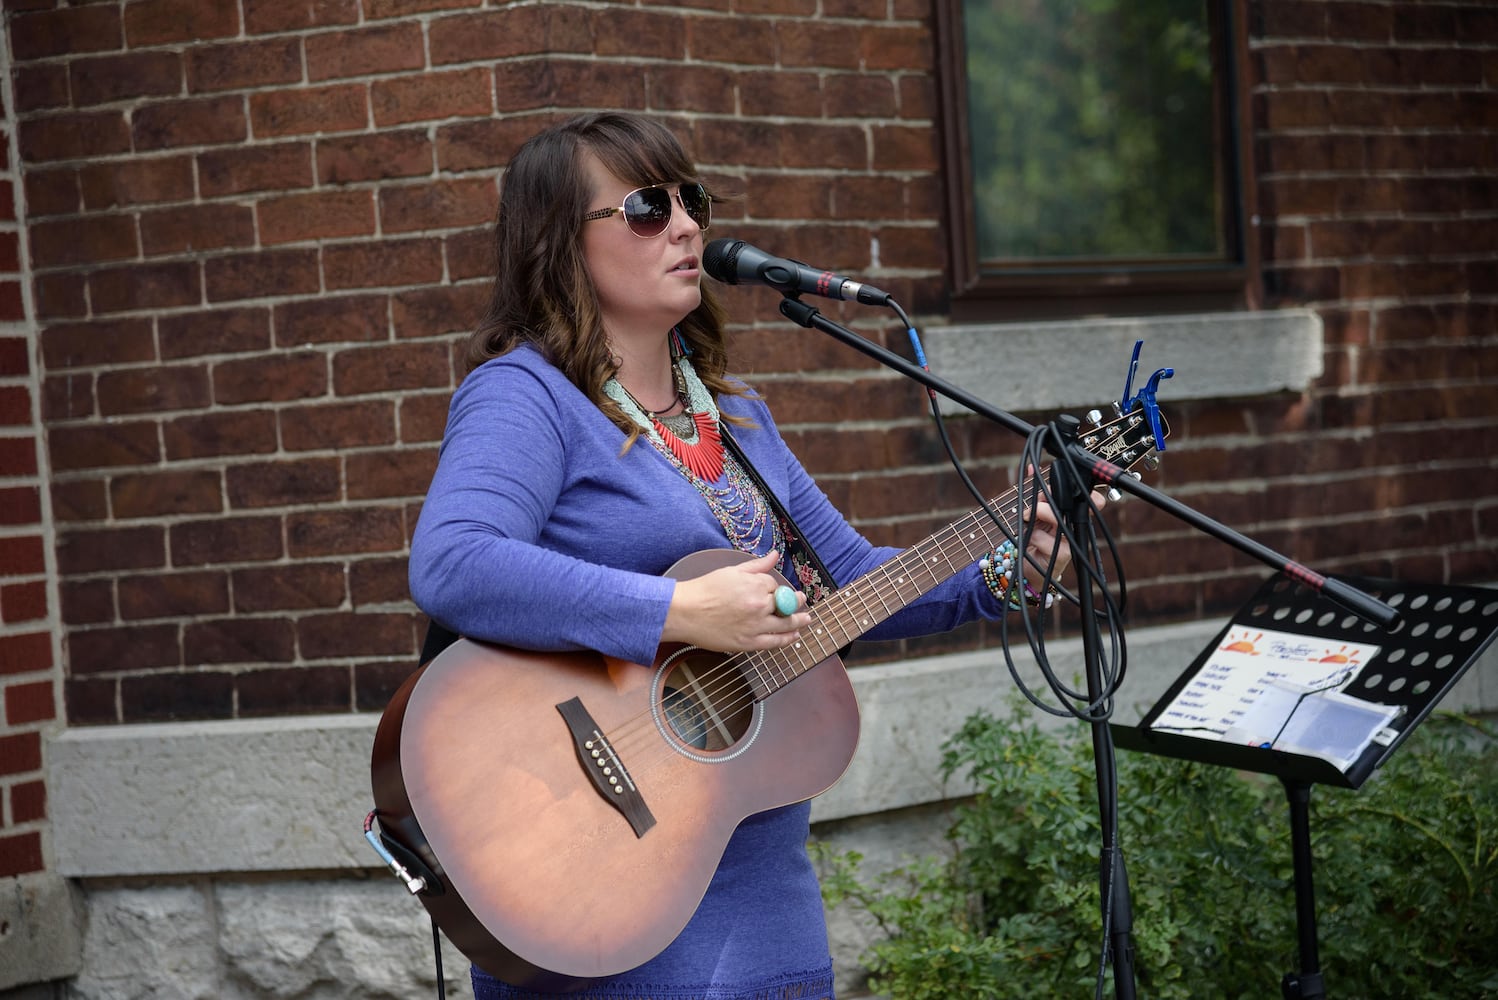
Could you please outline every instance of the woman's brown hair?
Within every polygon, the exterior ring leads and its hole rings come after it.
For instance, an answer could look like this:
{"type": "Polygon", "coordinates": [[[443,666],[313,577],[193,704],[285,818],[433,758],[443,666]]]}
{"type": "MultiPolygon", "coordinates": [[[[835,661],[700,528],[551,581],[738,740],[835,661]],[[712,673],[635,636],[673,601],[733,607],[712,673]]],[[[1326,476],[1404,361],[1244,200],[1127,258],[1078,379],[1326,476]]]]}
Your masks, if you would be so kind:
{"type": "MultiPolygon", "coordinates": [[[[640,429],[603,391],[603,384],[617,372],[602,323],[600,307],[580,247],[580,229],[592,193],[579,154],[585,148],[618,178],[633,185],[673,184],[697,179],[694,165],[673,133],[653,120],[626,113],[600,112],[575,117],[538,133],[523,144],[505,169],[495,235],[496,274],[487,311],[468,342],[466,361],[468,371],[525,343],[532,344],[633,439],[640,429]]],[[[708,287],[703,287],[701,303],[677,325],[691,350],[694,369],[712,394],[743,392],[741,386],[727,380],[723,313],[708,287]]]]}

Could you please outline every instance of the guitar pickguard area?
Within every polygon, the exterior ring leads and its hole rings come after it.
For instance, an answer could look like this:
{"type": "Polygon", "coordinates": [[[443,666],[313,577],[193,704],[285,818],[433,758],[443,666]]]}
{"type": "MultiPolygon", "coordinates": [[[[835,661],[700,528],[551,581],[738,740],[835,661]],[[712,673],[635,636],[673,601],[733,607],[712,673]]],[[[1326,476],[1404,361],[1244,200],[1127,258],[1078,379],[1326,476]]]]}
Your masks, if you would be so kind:
{"type": "Polygon", "coordinates": [[[764,708],[751,682],[735,658],[689,645],[671,655],[657,666],[650,709],[659,732],[677,752],[703,763],[718,763],[733,759],[748,750],[764,725],[764,708]]]}

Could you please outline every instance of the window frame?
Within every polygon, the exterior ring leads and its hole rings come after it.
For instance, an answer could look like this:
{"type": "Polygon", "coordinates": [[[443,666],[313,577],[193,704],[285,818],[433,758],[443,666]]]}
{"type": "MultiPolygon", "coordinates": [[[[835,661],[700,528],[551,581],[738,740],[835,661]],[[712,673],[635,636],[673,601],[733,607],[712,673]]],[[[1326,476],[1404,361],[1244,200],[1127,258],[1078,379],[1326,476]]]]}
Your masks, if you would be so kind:
{"type": "Polygon", "coordinates": [[[1224,198],[1222,225],[1230,257],[1166,262],[1116,258],[1048,264],[1038,261],[986,267],[978,254],[972,178],[963,0],[935,0],[937,60],[942,118],[941,131],[951,306],[954,320],[1058,317],[1082,314],[1134,314],[1150,311],[1181,313],[1262,306],[1257,210],[1254,188],[1250,107],[1245,75],[1248,59],[1246,12],[1242,0],[1204,0],[1215,31],[1227,33],[1222,45],[1214,45],[1213,60],[1226,63],[1212,74],[1217,123],[1227,131],[1217,139],[1217,169],[1236,178],[1236,198],[1224,198]]]}

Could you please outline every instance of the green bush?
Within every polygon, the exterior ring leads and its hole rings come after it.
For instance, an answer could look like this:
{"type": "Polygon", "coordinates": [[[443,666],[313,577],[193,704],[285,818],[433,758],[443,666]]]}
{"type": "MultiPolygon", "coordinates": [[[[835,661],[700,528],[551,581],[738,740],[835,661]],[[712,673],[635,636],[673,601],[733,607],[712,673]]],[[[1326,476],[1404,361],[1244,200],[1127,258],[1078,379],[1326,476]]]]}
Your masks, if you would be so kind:
{"type": "MultiPolygon", "coordinates": [[[[873,990],[900,1000],[1091,996],[1102,957],[1097,855],[1101,846],[1090,730],[1080,725],[1063,738],[1043,733],[1017,711],[1007,722],[983,713],[971,718],[946,746],[944,773],[971,777],[977,794],[955,809],[950,852],[865,878],[856,853],[838,855],[818,844],[828,905],[847,903],[868,911],[884,935],[863,957],[873,990]]],[[[1498,997],[1498,732],[1472,719],[1438,714],[1426,720],[1383,769],[1356,791],[1316,786],[1310,799],[1320,963],[1328,996],[1345,999],[1498,997]]],[[[1279,997],[1281,976],[1299,968],[1287,800],[1279,780],[1151,755],[1119,751],[1120,837],[1132,888],[1137,995],[1163,999],[1279,997]]]]}

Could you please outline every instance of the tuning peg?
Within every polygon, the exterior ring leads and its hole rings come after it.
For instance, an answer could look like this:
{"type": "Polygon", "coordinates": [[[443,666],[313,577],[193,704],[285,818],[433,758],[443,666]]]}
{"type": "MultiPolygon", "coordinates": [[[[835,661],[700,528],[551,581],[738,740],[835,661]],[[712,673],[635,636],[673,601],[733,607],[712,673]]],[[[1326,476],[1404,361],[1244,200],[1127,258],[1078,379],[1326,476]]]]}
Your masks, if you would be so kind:
{"type": "Polygon", "coordinates": [[[1106,493],[1106,495],[1109,501],[1114,503],[1119,502],[1123,499],[1123,495],[1120,491],[1113,487],[1109,487],[1106,493]]]}
{"type": "Polygon", "coordinates": [[[1093,408],[1086,413],[1086,420],[1094,427],[1099,427],[1102,423],[1102,414],[1099,409],[1093,408]]]}
{"type": "Polygon", "coordinates": [[[1143,463],[1148,470],[1153,471],[1158,469],[1162,461],[1157,454],[1152,453],[1143,459],[1143,463]]]}

